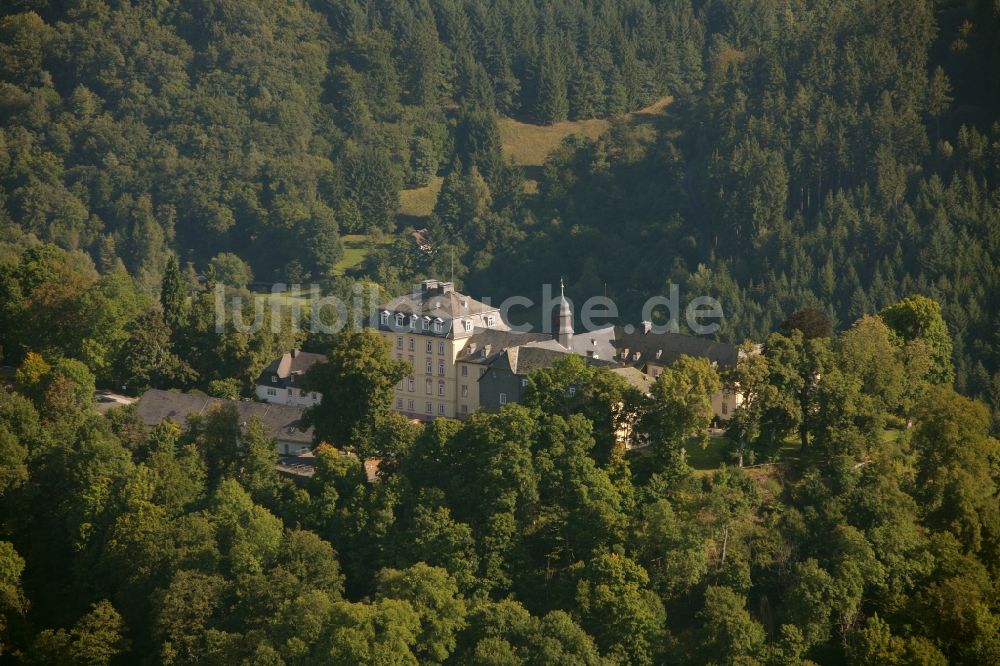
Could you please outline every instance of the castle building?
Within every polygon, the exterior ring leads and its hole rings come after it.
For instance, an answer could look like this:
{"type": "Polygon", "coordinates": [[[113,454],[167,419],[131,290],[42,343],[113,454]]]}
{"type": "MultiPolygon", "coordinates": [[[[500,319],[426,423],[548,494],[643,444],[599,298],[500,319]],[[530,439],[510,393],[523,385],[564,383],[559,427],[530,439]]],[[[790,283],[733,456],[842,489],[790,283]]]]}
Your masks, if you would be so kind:
{"type": "MultiPolygon", "coordinates": [[[[428,420],[439,417],[463,419],[481,407],[492,412],[511,402],[519,402],[529,370],[549,366],[562,355],[575,354],[585,357],[591,364],[638,370],[652,381],[681,355],[708,358],[719,371],[738,362],[738,349],[733,345],[697,337],[655,331],[648,321],[636,329],[630,326],[609,326],[590,332],[575,334],[572,307],[562,285],[552,321],[554,334],[513,331],[501,317],[499,309],[455,291],[452,283],[425,279],[416,291],[391,300],[377,307],[377,329],[388,341],[395,358],[409,361],[414,371],[395,387],[394,409],[410,418],[428,420]]],[[[711,399],[718,419],[727,420],[742,397],[721,391],[711,399]]]]}
{"type": "Polygon", "coordinates": [[[424,420],[440,417],[465,419],[480,406],[479,381],[489,363],[508,347],[527,342],[552,339],[549,335],[514,332],[501,318],[499,309],[455,291],[451,282],[424,280],[415,292],[395,298],[377,307],[377,330],[389,341],[392,354],[398,359],[409,361],[414,371],[397,385],[394,398],[395,410],[409,417],[424,420]]]}

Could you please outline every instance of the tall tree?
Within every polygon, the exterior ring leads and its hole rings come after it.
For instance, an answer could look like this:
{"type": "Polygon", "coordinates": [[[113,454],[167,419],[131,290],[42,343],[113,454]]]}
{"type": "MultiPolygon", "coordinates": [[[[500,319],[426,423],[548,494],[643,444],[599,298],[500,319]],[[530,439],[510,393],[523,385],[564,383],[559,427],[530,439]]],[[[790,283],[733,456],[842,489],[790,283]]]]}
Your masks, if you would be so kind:
{"type": "Polygon", "coordinates": [[[188,289],[176,255],[171,254],[167,262],[160,295],[160,300],[163,311],[163,317],[170,329],[175,331],[186,325],[188,308],[188,289]]]}
{"type": "Polygon", "coordinates": [[[372,329],[365,328],[359,331],[345,331],[335,338],[325,362],[314,365],[307,373],[305,381],[309,389],[322,393],[322,402],[306,411],[304,422],[315,427],[315,439],[354,449],[364,456],[371,454],[378,429],[392,408],[393,388],[412,370],[407,362],[391,358],[388,342],[372,329]]]}

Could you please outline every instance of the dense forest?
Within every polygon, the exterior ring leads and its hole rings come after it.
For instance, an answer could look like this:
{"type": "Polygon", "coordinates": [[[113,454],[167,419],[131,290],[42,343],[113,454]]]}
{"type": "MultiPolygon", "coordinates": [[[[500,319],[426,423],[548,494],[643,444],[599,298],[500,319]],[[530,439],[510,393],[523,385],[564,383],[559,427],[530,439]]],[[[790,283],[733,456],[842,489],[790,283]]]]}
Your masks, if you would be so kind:
{"type": "Polygon", "coordinates": [[[363,0],[77,1],[13,0],[0,6],[0,361],[17,370],[0,396],[0,660],[45,664],[171,663],[176,664],[1000,664],[1000,363],[1000,5],[993,1],[723,0],[363,0]],[[678,283],[686,296],[716,295],[727,314],[719,338],[764,346],[721,375],[707,363],[685,358],[641,395],[615,376],[572,359],[532,375],[526,402],[466,421],[413,425],[390,414],[391,388],[404,370],[369,332],[322,335],[294,329],[284,309],[274,312],[279,325],[251,332],[216,325],[215,284],[245,296],[250,283],[313,281],[348,300],[361,282],[395,295],[419,278],[451,275],[473,295],[532,294],[563,276],[574,299],[607,292],[633,322],[646,298],[678,283]],[[320,441],[314,477],[298,485],[275,472],[275,445],[261,424],[222,409],[178,426],[145,427],[130,408],[94,413],[93,389],[179,388],[244,398],[261,369],[294,344],[330,353],[311,380],[326,398],[310,417],[320,441]],[[499,122],[506,117],[537,124],[609,118],[609,129],[596,139],[570,135],[537,170],[524,170],[502,151],[499,122]],[[694,470],[711,416],[709,396],[723,385],[747,396],[727,426],[724,464],[694,470]],[[400,193],[440,181],[442,187],[417,244],[399,210],[400,193]],[[338,272],[348,234],[375,239],[360,266],[338,272]],[[651,446],[626,455],[613,436],[625,418],[651,446]],[[382,459],[378,481],[368,482],[361,460],[376,453],[382,459]],[[366,406],[353,414],[335,408],[337,395],[366,406]],[[656,115],[629,114],[669,96],[656,115]]]}
{"type": "Polygon", "coordinates": [[[0,392],[0,525],[0,644],[4,655],[37,664],[720,664],[991,664],[1000,662],[1000,506],[1000,442],[990,437],[986,407],[948,388],[950,339],[935,303],[918,298],[903,301],[831,338],[799,316],[768,338],[763,351],[720,376],[708,360],[683,358],[659,377],[649,395],[574,355],[532,375],[524,403],[468,419],[415,425],[391,411],[394,384],[409,371],[372,329],[340,335],[309,381],[325,395],[312,417],[321,444],[314,476],[299,485],[278,475],[274,442],[257,416],[244,424],[232,406],[190,417],[184,431],[170,421],[146,429],[130,406],[100,416],[92,410],[93,375],[78,361],[30,355],[18,371],[18,392],[0,392]],[[712,421],[711,395],[721,386],[741,387],[747,398],[729,425],[734,465],[697,473],[687,464],[712,421]],[[641,455],[625,455],[614,433],[625,416],[650,445],[641,455]],[[382,457],[378,479],[370,482],[360,461],[375,451],[382,457]],[[350,398],[365,409],[341,410],[350,398]]]}
{"type": "MultiPolygon", "coordinates": [[[[85,253],[105,276],[122,264],[144,293],[156,295],[171,254],[198,273],[237,274],[232,283],[315,280],[342,292],[353,279],[371,279],[393,293],[422,276],[455,274],[470,292],[501,298],[566,276],[571,297],[609,293],[632,320],[645,298],[676,282],[687,293],[719,296],[728,315],[722,338],[762,340],[789,313],[805,305],[824,309],[839,329],[908,295],[923,294],[941,302],[955,343],[956,387],[1000,410],[998,234],[1000,10],[991,2],[745,2],[415,1],[65,3],[25,1],[5,4],[0,27],[0,224],[7,259],[40,240],[85,253]],[[667,95],[675,100],[654,122],[617,122],[597,141],[571,137],[537,174],[538,193],[525,193],[524,174],[502,155],[496,121],[501,114],[539,123],[618,116],[667,95]],[[399,192],[428,182],[437,174],[445,180],[420,250],[396,223],[399,192]],[[334,275],[342,234],[394,234],[350,276],[334,275]]],[[[25,349],[7,345],[8,363],[18,363],[25,349]]]]}

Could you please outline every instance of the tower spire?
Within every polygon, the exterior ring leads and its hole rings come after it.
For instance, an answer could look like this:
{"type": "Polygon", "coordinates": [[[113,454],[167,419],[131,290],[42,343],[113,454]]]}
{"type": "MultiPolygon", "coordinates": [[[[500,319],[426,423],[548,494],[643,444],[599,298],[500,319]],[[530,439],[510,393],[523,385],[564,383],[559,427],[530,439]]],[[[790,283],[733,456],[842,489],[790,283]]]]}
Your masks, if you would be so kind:
{"type": "Polygon", "coordinates": [[[573,318],[572,309],[568,300],[565,296],[564,279],[560,276],[560,290],[559,307],[555,317],[555,338],[563,347],[570,348],[572,343],[573,331],[573,318]]]}

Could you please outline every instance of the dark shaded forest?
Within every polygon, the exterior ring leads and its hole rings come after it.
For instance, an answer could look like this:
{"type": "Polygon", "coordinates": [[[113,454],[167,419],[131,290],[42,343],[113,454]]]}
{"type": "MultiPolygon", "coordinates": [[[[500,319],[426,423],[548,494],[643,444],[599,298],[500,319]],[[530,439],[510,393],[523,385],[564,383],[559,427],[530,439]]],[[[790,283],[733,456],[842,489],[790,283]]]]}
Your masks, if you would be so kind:
{"type": "MultiPolygon", "coordinates": [[[[956,387],[1000,410],[997,204],[1000,26],[996,5],[988,2],[822,2],[809,7],[784,2],[357,2],[314,2],[8,3],[0,29],[0,221],[9,257],[38,240],[85,252],[103,274],[122,264],[145,292],[156,294],[171,254],[198,273],[237,274],[234,283],[314,280],[341,291],[354,279],[371,279],[393,293],[421,277],[455,274],[471,292],[503,297],[566,276],[571,297],[609,293],[632,320],[645,298],[677,282],[685,293],[717,295],[726,309],[725,340],[762,339],[792,311],[809,305],[824,309],[839,329],[908,295],[923,294],[941,302],[955,345],[956,387]],[[598,141],[570,137],[541,171],[537,195],[524,193],[524,174],[502,156],[496,120],[499,114],[539,123],[619,115],[668,95],[675,100],[654,123],[618,122],[598,141]],[[433,215],[425,223],[429,251],[421,251],[395,222],[400,190],[425,184],[437,174],[446,178],[433,215]],[[344,233],[397,234],[396,241],[374,252],[349,276],[334,275],[344,233]]],[[[14,363],[24,352],[6,345],[14,363]]]]}
{"type": "Polygon", "coordinates": [[[0,350],[13,390],[0,393],[0,660],[43,664],[767,664],[1000,664],[1000,237],[1000,6],[993,2],[535,0],[126,2],[17,0],[0,8],[0,350]],[[313,281],[342,296],[362,281],[395,295],[416,279],[452,273],[465,291],[498,299],[567,277],[568,295],[581,300],[606,291],[633,322],[644,299],[676,282],[685,296],[715,295],[727,313],[719,338],[764,344],[724,373],[688,358],[664,372],[647,395],[575,358],[532,375],[524,403],[459,422],[413,425],[391,413],[391,388],[405,370],[370,331],[325,336],[293,331],[283,312],[277,330],[216,330],[213,285],[313,281]],[[222,409],[177,425],[143,426],[132,409],[93,412],[94,387],[192,389],[237,399],[269,362],[297,343],[330,352],[318,382],[316,475],[299,485],[275,472],[275,445],[261,423],[222,409]],[[500,117],[539,123],[611,118],[602,137],[569,137],[536,172],[528,173],[502,153],[500,117]],[[397,216],[401,191],[444,179],[420,247],[397,216]],[[710,396],[722,386],[746,395],[723,436],[709,438],[710,396]],[[338,272],[348,234],[377,239],[359,266],[338,272]],[[614,437],[625,418],[650,446],[627,454],[614,437]],[[725,446],[721,465],[693,468],[709,443],[725,446]],[[626,114],[667,96],[674,101],[640,123],[626,114]],[[335,396],[348,394],[369,406],[361,415],[336,409],[335,396]],[[381,457],[378,481],[370,484],[361,461],[381,457]]]}

